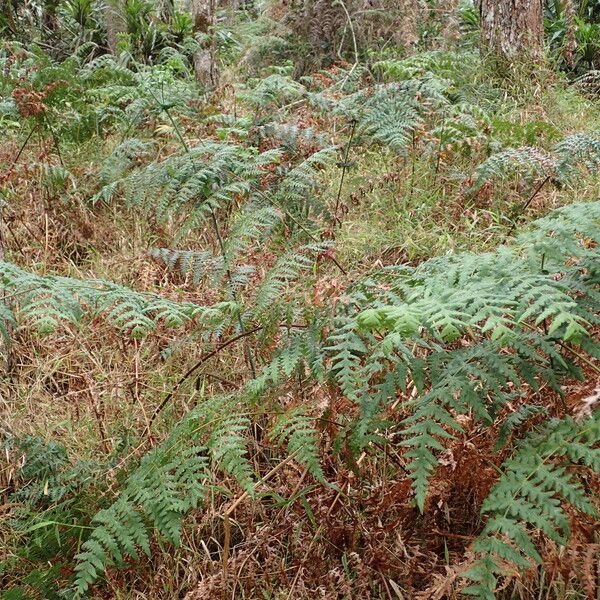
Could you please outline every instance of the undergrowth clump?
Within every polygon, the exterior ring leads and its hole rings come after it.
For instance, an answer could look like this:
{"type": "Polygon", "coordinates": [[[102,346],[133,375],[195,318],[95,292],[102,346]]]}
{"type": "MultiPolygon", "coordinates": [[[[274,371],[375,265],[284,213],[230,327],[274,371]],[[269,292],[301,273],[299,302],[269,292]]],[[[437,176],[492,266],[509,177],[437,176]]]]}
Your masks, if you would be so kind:
{"type": "MultiPolygon", "coordinates": [[[[344,4],[322,11],[331,23],[310,24],[303,41],[314,49],[317,30],[339,46],[311,72],[273,4],[268,15],[249,3],[234,15],[223,9],[213,29],[195,34],[190,15],[128,2],[127,27],[111,54],[91,32],[99,18],[91,3],[68,2],[55,15],[80,35],[48,54],[43,43],[28,49],[13,39],[0,49],[0,121],[8,133],[0,146],[0,322],[2,366],[0,577],[1,599],[150,598],[461,598],[593,597],[597,586],[599,449],[600,207],[597,196],[600,149],[597,100],[585,98],[554,73],[542,71],[549,89],[490,77],[471,42],[457,49],[430,49],[410,55],[383,42],[363,60],[358,44],[373,34],[352,29],[356,15],[344,4]],[[192,80],[198,49],[218,55],[226,82],[212,93],[192,80]],[[261,57],[280,56],[278,64],[261,63],[261,57]],[[339,40],[335,27],[349,28],[339,40]]],[[[462,7],[456,31],[469,28],[469,7],[462,7]]]]}

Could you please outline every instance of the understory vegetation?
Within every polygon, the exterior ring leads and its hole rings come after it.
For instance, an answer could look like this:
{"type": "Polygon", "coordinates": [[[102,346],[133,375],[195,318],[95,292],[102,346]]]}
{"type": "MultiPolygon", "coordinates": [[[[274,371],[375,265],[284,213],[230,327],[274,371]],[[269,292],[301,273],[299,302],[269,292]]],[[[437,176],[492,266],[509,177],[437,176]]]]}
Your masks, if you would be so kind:
{"type": "Polygon", "coordinates": [[[410,43],[393,37],[394,25],[374,8],[372,15],[335,2],[316,8],[310,24],[284,2],[247,2],[237,9],[221,8],[211,38],[221,77],[218,87],[209,91],[194,79],[194,55],[207,40],[195,34],[191,16],[175,3],[127,2],[127,25],[114,52],[107,52],[99,2],[68,0],[54,4],[52,31],[33,35],[38,3],[26,2],[0,16],[0,282],[0,446],[0,599],[152,599],[530,599],[595,600],[600,589],[600,200],[600,99],[596,96],[597,6],[590,1],[573,17],[558,1],[546,10],[547,58],[505,71],[478,49],[476,14],[470,3],[425,3],[432,10],[410,43]],[[570,45],[573,19],[579,23],[576,45],[570,45]]]}

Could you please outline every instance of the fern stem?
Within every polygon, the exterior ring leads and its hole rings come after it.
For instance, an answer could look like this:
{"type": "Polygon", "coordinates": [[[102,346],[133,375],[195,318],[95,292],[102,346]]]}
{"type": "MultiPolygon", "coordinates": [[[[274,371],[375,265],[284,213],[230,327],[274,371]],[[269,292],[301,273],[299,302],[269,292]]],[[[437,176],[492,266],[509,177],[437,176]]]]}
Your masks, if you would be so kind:
{"type": "MultiPolygon", "coordinates": [[[[257,485],[264,483],[280,470],[292,461],[297,456],[300,451],[300,447],[290,454],[282,461],[278,463],[263,477],[257,482],[257,485]]],[[[242,495],[237,498],[230,507],[223,513],[228,516],[232,514],[237,507],[250,495],[246,490],[242,495]]]]}
{"type": "Polygon", "coordinates": [[[148,90],[150,94],[160,108],[164,111],[172,126],[177,136],[178,140],[181,144],[186,154],[189,154],[189,147],[186,142],[181,133],[180,129],[177,124],[174,120],[172,116],[168,107],[156,97],[152,91],[148,90]]]}
{"type": "Polygon", "coordinates": [[[358,64],[359,62],[359,56],[357,40],[354,28],[350,14],[343,0],[336,0],[333,4],[339,4],[343,10],[345,14],[350,29],[353,42],[353,46],[355,58],[355,62],[350,71],[346,77],[348,79],[358,64]]]}
{"type": "MultiPolygon", "coordinates": [[[[600,368],[597,366],[587,358],[572,348],[568,346],[560,340],[553,340],[565,350],[583,362],[591,369],[598,374],[600,374],[600,368]]],[[[532,331],[536,331],[535,327],[532,326],[527,323],[523,323],[523,325],[532,331]]]]}
{"type": "Polygon", "coordinates": [[[12,171],[16,164],[20,160],[21,155],[31,138],[33,134],[38,127],[37,123],[32,126],[26,138],[18,150],[17,154],[8,170],[8,172],[12,171]]]}
{"type": "Polygon", "coordinates": [[[343,163],[341,164],[342,172],[339,184],[336,201],[334,212],[334,222],[338,220],[337,216],[344,182],[347,171],[350,165],[348,161],[349,157],[349,153],[355,132],[357,123],[356,119],[352,119],[352,125],[350,134],[345,150],[343,163]]]}
{"type": "Polygon", "coordinates": [[[51,124],[47,115],[46,110],[42,113],[47,126],[51,133],[55,147],[61,166],[65,167],[61,152],[58,138],[54,129],[51,124]]]}
{"type": "Polygon", "coordinates": [[[161,403],[155,410],[150,420],[149,426],[151,426],[162,411],[187,379],[204,363],[211,358],[227,347],[244,338],[255,333],[263,328],[263,326],[258,326],[253,329],[244,331],[220,344],[212,351],[202,356],[199,361],[190,368],[180,379],[172,390],[167,395],[161,403]]]}
{"type": "Polygon", "coordinates": [[[545,179],[541,181],[527,200],[513,215],[513,222],[511,226],[504,239],[504,243],[513,234],[517,226],[517,219],[519,219],[527,209],[545,185],[551,178],[549,174],[545,179]]]}
{"type": "Polygon", "coordinates": [[[583,355],[572,348],[568,346],[561,341],[557,339],[557,343],[565,350],[571,353],[577,358],[583,362],[591,369],[596,373],[600,375],[600,368],[583,355]]]}

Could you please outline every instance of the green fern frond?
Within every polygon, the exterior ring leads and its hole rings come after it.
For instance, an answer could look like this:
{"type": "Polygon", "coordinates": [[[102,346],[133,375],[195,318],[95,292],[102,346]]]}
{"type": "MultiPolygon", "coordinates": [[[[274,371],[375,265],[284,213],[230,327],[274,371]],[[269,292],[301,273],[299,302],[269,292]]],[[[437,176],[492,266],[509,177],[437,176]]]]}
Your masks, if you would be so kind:
{"type": "Polygon", "coordinates": [[[252,468],[247,455],[248,436],[251,426],[250,420],[244,415],[238,414],[235,410],[230,414],[225,414],[212,431],[207,444],[212,460],[225,472],[233,476],[241,487],[253,497],[255,484],[252,468]]]}
{"type": "Polygon", "coordinates": [[[496,448],[499,449],[504,446],[512,432],[526,421],[535,416],[542,414],[547,414],[547,408],[540,405],[524,404],[506,418],[501,427],[498,433],[498,438],[496,444],[496,448]]]}
{"type": "Polygon", "coordinates": [[[564,502],[582,513],[598,516],[593,500],[580,482],[580,470],[569,470],[573,465],[583,465],[596,472],[600,472],[600,450],[596,446],[600,438],[600,415],[596,414],[588,420],[578,424],[569,418],[551,421],[543,431],[531,435],[523,442],[516,453],[503,464],[503,474],[482,505],[482,514],[490,516],[473,549],[479,556],[477,563],[462,576],[475,583],[463,589],[462,593],[482,599],[495,598],[495,590],[498,582],[496,575],[507,575],[503,562],[514,566],[515,571],[529,568],[531,561],[542,562],[531,532],[540,531],[560,545],[564,545],[569,535],[569,518],[563,506],[564,502]]]}
{"type": "Polygon", "coordinates": [[[289,76],[278,74],[273,74],[256,81],[250,81],[251,88],[247,90],[239,93],[239,98],[257,110],[264,110],[271,106],[280,106],[298,99],[303,96],[306,91],[303,85],[295,81],[289,76]]]}
{"type": "Polygon", "coordinates": [[[258,136],[260,140],[266,139],[276,141],[288,151],[296,151],[303,146],[315,147],[321,149],[327,146],[327,140],[325,134],[321,133],[310,127],[302,128],[295,124],[279,123],[274,122],[257,128],[258,136]]]}
{"type": "Polygon", "coordinates": [[[212,253],[204,251],[191,251],[177,250],[166,248],[155,248],[150,250],[150,256],[163,263],[170,272],[178,271],[184,277],[190,274],[192,277],[192,282],[196,285],[205,277],[223,271],[224,264],[222,256],[214,256],[212,253]]]}
{"type": "Polygon", "coordinates": [[[479,191],[488,180],[506,178],[510,176],[516,176],[531,181],[557,174],[557,167],[554,157],[545,151],[532,147],[523,147],[508,149],[494,154],[476,168],[475,179],[472,187],[473,191],[479,191]]]}
{"type": "Polygon", "coordinates": [[[321,482],[325,481],[319,457],[320,435],[314,424],[315,418],[306,413],[308,406],[296,406],[281,414],[277,419],[269,434],[271,438],[281,443],[287,440],[288,455],[293,455],[295,459],[307,469],[309,473],[321,482]]]}
{"type": "Polygon", "coordinates": [[[17,307],[17,320],[26,322],[40,333],[51,333],[62,321],[71,322],[79,322],[86,315],[101,315],[121,331],[134,335],[146,334],[161,322],[172,327],[179,327],[197,317],[206,316],[216,316],[214,309],[206,309],[198,305],[184,302],[180,303],[164,299],[156,295],[140,293],[119,285],[101,280],[78,280],[73,278],[53,276],[40,276],[24,271],[12,264],[4,262],[0,264],[0,275],[3,287],[12,298],[11,302],[17,307]]]}
{"type": "Polygon", "coordinates": [[[567,180],[572,178],[579,172],[581,168],[585,168],[590,174],[596,174],[600,166],[600,132],[595,132],[589,133],[578,133],[568,136],[563,140],[554,146],[553,151],[557,157],[557,171],[563,179],[567,180]]]}
{"type": "Polygon", "coordinates": [[[258,318],[265,316],[279,303],[287,304],[287,299],[284,292],[291,284],[309,271],[314,266],[314,258],[311,258],[310,253],[324,251],[324,245],[316,245],[312,244],[286,253],[279,257],[273,267],[267,272],[256,293],[252,313],[258,318]]]}

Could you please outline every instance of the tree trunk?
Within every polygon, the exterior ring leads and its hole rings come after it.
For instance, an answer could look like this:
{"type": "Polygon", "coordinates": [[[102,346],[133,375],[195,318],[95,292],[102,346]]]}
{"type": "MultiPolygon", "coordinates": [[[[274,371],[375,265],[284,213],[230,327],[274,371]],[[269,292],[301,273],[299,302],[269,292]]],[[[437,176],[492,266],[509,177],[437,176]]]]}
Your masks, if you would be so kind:
{"type": "Polygon", "coordinates": [[[212,89],[217,86],[218,80],[218,75],[214,59],[214,46],[210,29],[215,23],[217,0],[191,0],[191,10],[194,23],[194,32],[200,35],[200,47],[194,56],[194,68],[197,81],[206,89],[212,89]]]}
{"type": "Polygon", "coordinates": [[[123,11],[123,0],[106,0],[104,6],[104,15],[107,34],[107,40],[108,48],[111,53],[115,54],[118,41],[118,34],[126,32],[126,23],[123,11]]]}
{"type": "Polygon", "coordinates": [[[507,59],[512,60],[522,55],[533,57],[539,56],[542,52],[544,40],[543,15],[542,0],[479,0],[479,4],[482,41],[484,48],[507,59]]]}

